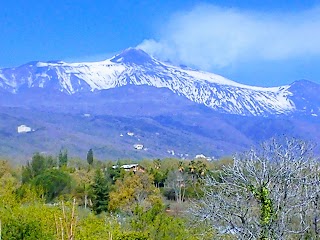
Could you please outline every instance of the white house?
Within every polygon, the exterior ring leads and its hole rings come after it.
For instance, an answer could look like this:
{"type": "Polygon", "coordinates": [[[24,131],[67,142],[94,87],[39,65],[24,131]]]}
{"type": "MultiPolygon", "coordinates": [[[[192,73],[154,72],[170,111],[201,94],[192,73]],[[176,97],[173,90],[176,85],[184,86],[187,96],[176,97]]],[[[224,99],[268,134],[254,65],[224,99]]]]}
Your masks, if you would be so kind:
{"type": "Polygon", "coordinates": [[[141,144],[134,144],[134,148],[138,150],[142,150],[144,146],[141,144]]]}
{"type": "Polygon", "coordinates": [[[17,127],[17,132],[20,133],[25,133],[30,132],[33,130],[31,128],[25,125],[21,125],[17,127]]]}
{"type": "Polygon", "coordinates": [[[197,155],[194,157],[197,159],[206,159],[207,157],[205,155],[201,154],[197,155]]]}
{"type": "MultiPolygon", "coordinates": [[[[126,164],[121,166],[120,167],[120,168],[126,170],[124,171],[143,172],[145,171],[143,167],[139,166],[139,164],[126,164]]],[[[120,166],[115,165],[111,167],[114,169],[116,169],[120,166]]]]}
{"type": "Polygon", "coordinates": [[[195,159],[206,159],[207,161],[211,161],[215,158],[213,157],[214,158],[208,157],[204,156],[206,155],[200,154],[198,155],[196,155],[195,159]]]}

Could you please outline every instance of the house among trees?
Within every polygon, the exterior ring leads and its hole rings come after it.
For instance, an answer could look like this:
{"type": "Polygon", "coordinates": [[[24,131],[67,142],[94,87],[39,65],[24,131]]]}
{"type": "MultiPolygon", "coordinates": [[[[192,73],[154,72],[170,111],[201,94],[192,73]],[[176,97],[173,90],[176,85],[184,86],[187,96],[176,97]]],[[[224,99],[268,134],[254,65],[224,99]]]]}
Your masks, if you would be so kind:
{"type": "MultiPolygon", "coordinates": [[[[130,172],[128,171],[137,172],[145,172],[144,168],[140,166],[138,165],[140,164],[124,164],[126,165],[121,165],[120,168],[125,169],[123,170],[130,172]]],[[[111,167],[114,169],[119,168],[117,167],[119,166],[115,165],[111,167]]]]}

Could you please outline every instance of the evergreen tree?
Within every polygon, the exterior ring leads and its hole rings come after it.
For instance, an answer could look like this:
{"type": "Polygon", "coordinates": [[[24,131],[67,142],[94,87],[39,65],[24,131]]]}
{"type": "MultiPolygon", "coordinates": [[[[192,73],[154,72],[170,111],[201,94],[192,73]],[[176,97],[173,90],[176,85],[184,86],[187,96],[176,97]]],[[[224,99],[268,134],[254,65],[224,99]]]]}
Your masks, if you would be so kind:
{"type": "Polygon", "coordinates": [[[96,173],[95,174],[94,182],[91,187],[92,187],[93,207],[92,205],[93,211],[97,214],[99,214],[103,212],[103,211],[107,211],[108,207],[109,199],[109,185],[107,180],[105,176],[100,169],[97,169],[96,173]]]}
{"type": "Polygon", "coordinates": [[[59,167],[66,166],[67,166],[68,162],[68,157],[67,150],[60,150],[58,158],[59,166],[59,167]]]}
{"type": "Polygon", "coordinates": [[[92,165],[93,163],[93,150],[91,149],[90,148],[87,154],[87,161],[89,165],[92,165]]]}

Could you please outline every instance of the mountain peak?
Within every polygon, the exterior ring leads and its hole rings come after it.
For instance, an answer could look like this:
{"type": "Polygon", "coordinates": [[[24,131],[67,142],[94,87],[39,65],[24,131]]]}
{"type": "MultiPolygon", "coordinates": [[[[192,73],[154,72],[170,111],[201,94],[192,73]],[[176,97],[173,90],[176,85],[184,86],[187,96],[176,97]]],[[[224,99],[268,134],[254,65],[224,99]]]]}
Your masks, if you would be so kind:
{"type": "Polygon", "coordinates": [[[142,64],[153,63],[153,61],[152,57],[142,50],[141,49],[133,48],[128,48],[112,58],[111,61],[113,62],[130,64],[131,63],[138,64],[142,64]]]}
{"type": "Polygon", "coordinates": [[[305,86],[317,86],[318,84],[309,80],[305,79],[299,79],[301,80],[297,80],[292,83],[291,86],[300,86],[298,87],[305,86]]]}

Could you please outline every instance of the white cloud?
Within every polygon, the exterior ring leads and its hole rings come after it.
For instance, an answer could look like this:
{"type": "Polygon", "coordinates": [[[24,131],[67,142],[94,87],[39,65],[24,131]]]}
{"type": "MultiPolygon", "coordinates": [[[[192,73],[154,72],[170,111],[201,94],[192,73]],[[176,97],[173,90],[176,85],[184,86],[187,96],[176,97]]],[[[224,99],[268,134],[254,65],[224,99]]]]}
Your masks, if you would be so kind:
{"type": "Polygon", "coordinates": [[[181,12],[175,15],[161,27],[163,28],[158,32],[158,39],[145,39],[138,47],[157,57],[162,59],[197,67],[208,70],[215,68],[227,67],[240,61],[271,60],[287,60],[310,56],[314,57],[320,56],[320,8],[316,8],[301,12],[283,13],[264,13],[217,7],[212,5],[200,5],[187,12],[181,12]]]}

